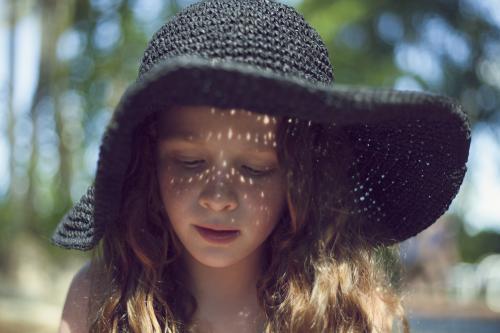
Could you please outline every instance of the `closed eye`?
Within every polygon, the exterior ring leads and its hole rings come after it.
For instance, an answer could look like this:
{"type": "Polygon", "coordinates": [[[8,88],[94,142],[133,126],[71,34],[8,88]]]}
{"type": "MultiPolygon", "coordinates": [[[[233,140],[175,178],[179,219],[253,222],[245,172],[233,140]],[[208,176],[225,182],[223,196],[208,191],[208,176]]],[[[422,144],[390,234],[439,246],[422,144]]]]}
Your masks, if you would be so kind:
{"type": "Polygon", "coordinates": [[[194,160],[190,161],[186,160],[179,160],[179,162],[189,168],[193,168],[197,167],[199,163],[203,162],[203,160],[194,160]]]}
{"type": "MultiPolygon", "coordinates": [[[[183,166],[189,169],[195,169],[201,166],[201,164],[205,161],[203,160],[178,160],[183,166]]],[[[241,167],[246,170],[253,176],[262,176],[270,173],[274,170],[272,169],[258,170],[248,166],[244,165],[241,167]]]]}

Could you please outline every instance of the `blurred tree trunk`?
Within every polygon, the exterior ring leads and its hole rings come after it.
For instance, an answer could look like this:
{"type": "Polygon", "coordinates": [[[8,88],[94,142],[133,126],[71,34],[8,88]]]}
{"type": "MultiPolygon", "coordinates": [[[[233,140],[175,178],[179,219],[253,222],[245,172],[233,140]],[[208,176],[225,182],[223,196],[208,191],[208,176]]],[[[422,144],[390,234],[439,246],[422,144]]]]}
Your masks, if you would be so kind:
{"type": "Polygon", "coordinates": [[[28,170],[29,180],[29,186],[26,201],[28,209],[28,221],[34,222],[36,213],[34,209],[35,201],[36,177],[36,169],[38,161],[38,108],[42,99],[51,95],[51,86],[53,83],[51,79],[53,51],[55,47],[55,39],[53,26],[54,22],[57,18],[52,15],[54,12],[53,3],[50,1],[40,1],[36,10],[41,17],[40,36],[41,40],[40,45],[40,54],[38,68],[37,84],[31,105],[30,114],[33,127],[31,142],[32,154],[31,152],[28,170]]]}
{"type": "Polygon", "coordinates": [[[7,102],[8,106],[7,125],[7,134],[8,146],[10,150],[9,155],[9,174],[10,178],[9,191],[9,199],[12,203],[16,201],[15,194],[15,188],[16,184],[15,177],[15,162],[16,142],[15,133],[16,117],[14,107],[15,66],[16,66],[15,59],[16,27],[17,21],[17,2],[13,1],[8,2],[9,12],[8,54],[8,91],[7,102]]]}
{"type": "Polygon", "coordinates": [[[46,98],[52,98],[54,110],[53,109],[54,120],[58,141],[59,163],[58,173],[56,177],[58,197],[62,199],[61,206],[66,206],[71,201],[70,194],[72,170],[70,153],[63,139],[64,123],[62,117],[60,103],[60,97],[67,88],[67,80],[66,65],[57,65],[57,57],[56,53],[58,38],[72,23],[70,16],[74,6],[74,1],[59,2],[54,0],[43,0],[38,2],[37,12],[40,13],[41,21],[40,33],[41,37],[41,46],[37,84],[31,105],[30,114],[33,127],[31,142],[31,152],[28,170],[29,185],[25,201],[26,213],[25,220],[29,229],[37,234],[39,229],[36,208],[37,167],[39,155],[39,132],[38,115],[40,103],[46,98]]]}
{"type": "Polygon", "coordinates": [[[7,124],[7,139],[8,153],[6,157],[9,161],[8,165],[9,179],[6,204],[7,209],[3,212],[5,220],[0,225],[0,274],[8,274],[12,261],[8,253],[9,247],[8,241],[11,237],[12,229],[16,228],[19,218],[15,213],[18,209],[14,205],[18,202],[15,189],[16,187],[15,168],[16,140],[15,135],[16,115],[14,103],[15,71],[15,54],[17,15],[17,2],[11,0],[8,4],[8,51],[7,68],[8,72],[7,91],[7,112],[6,116],[7,124]]]}
{"type": "Polygon", "coordinates": [[[53,30],[51,38],[47,38],[45,47],[48,51],[47,57],[51,60],[50,66],[52,69],[49,74],[50,80],[53,84],[51,88],[52,95],[54,99],[54,117],[56,132],[58,139],[59,165],[57,178],[59,183],[58,193],[58,197],[62,199],[61,206],[67,206],[71,201],[70,194],[72,173],[71,154],[64,140],[64,132],[65,126],[61,106],[61,96],[67,88],[68,82],[66,67],[62,65],[56,66],[56,55],[57,39],[69,26],[68,21],[69,7],[73,7],[74,1],[68,1],[62,2],[54,0],[45,0],[45,2],[51,4],[45,7],[46,14],[43,16],[48,17],[52,12],[53,21],[53,30]]]}
{"type": "MultiPolygon", "coordinates": [[[[39,156],[38,129],[38,106],[43,97],[48,95],[49,86],[49,82],[46,81],[48,67],[46,63],[47,57],[46,55],[47,51],[44,47],[45,39],[49,36],[51,32],[46,23],[46,13],[44,13],[42,7],[42,15],[40,31],[41,45],[39,62],[38,67],[39,69],[36,81],[36,87],[29,113],[32,124],[31,151],[28,167],[28,177],[29,183],[26,198],[26,220],[30,225],[36,221],[35,204],[36,174],[36,170],[39,156]]],[[[36,12],[40,12],[40,8],[36,8],[36,12]]],[[[32,224],[27,227],[31,228],[32,224]]]]}

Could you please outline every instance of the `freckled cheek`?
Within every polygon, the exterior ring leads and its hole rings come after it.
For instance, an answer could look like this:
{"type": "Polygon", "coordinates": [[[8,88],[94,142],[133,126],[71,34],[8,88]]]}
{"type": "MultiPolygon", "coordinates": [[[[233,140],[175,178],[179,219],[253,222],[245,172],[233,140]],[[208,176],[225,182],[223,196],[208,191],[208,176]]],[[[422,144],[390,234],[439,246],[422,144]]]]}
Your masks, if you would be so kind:
{"type": "Polygon", "coordinates": [[[275,183],[268,183],[261,186],[257,186],[249,188],[248,189],[243,196],[242,200],[245,202],[245,206],[250,210],[253,217],[253,222],[256,228],[263,231],[273,227],[273,226],[280,217],[284,202],[284,193],[280,186],[275,183]]]}
{"type": "Polygon", "coordinates": [[[160,189],[164,203],[166,199],[171,202],[175,201],[177,202],[181,202],[185,200],[199,191],[200,182],[194,179],[194,178],[190,180],[189,177],[177,173],[171,168],[166,168],[158,172],[158,178],[160,189]]]}

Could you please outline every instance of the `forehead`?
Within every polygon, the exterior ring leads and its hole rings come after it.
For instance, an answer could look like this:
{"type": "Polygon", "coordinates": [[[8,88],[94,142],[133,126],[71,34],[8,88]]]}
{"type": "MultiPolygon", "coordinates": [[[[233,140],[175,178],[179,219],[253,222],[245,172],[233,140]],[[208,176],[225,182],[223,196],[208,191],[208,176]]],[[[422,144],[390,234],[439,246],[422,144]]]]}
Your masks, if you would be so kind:
{"type": "Polygon", "coordinates": [[[216,139],[220,139],[236,137],[243,138],[249,141],[253,141],[261,139],[274,140],[275,131],[277,122],[276,117],[255,113],[247,110],[239,109],[222,109],[206,106],[183,106],[169,109],[161,113],[159,119],[159,132],[162,139],[182,138],[190,141],[216,139]]]}
{"type": "Polygon", "coordinates": [[[187,126],[196,128],[198,126],[203,125],[201,129],[209,125],[213,129],[217,128],[222,129],[227,126],[231,126],[240,128],[253,129],[257,131],[267,129],[276,124],[276,118],[242,109],[223,109],[207,106],[176,106],[168,109],[161,113],[160,119],[161,124],[167,129],[174,129],[180,126],[187,126]]]}

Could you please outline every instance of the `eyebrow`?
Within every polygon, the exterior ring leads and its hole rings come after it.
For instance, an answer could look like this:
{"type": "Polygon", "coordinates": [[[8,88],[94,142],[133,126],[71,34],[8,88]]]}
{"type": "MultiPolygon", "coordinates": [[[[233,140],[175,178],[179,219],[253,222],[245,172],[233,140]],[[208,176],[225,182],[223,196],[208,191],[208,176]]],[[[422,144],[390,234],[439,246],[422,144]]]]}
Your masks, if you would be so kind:
{"type": "MultiPolygon", "coordinates": [[[[205,144],[205,139],[198,134],[184,131],[180,132],[178,131],[174,133],[171,132],[161,137],[162,140],[175,141],[179,141],[185,143],[190,143],[194,144],[196,143],[205,144]]],[[[246,140],[240,140],[243,144],[245,146],[251,150],[262,152],[269,152],[276,153],[276,148],[269,146],[255,146],[254,144],[250,143],[246,140]]]]}

